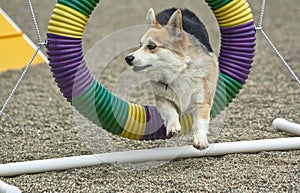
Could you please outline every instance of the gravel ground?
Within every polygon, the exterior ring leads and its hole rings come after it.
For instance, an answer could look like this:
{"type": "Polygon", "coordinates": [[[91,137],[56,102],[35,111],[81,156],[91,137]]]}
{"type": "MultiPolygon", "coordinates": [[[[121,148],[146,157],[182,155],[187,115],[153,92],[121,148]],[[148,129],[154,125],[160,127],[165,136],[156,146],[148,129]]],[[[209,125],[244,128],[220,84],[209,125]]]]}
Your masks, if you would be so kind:
{"type": "MultiPolygon", "coordinates": [[[[234,154],[215,157],[207,157],[184,159],[159,164],[150,162],[150,169],[143,169],[139,165],[128,166],[112,164],[107,164],[86,168],[81,168],[62,171],[18,176],[7,178],[0,177],[3,181],[17,186],[24,192],[300,192],[300,150],[293,151],[277,151],[246,154],[234,154]]],[[[78,124],[72,108],[61,95],[53,79],[47,64],[32,66],[0,120],[0,163],[4,163],[90,154],[99,151],[91,143],[82,139],[82,126],[78,124]]],[[[300,99],[299,86],[279,60],[263,38],[258,34],[257,49],[253,69],[248,81],[239,95],[225,112],[219,122],[222,130],[216,142],[223,142],[285,137],[291,137],[287,134],[275,131],[271,126],[273,119],[280,117],[296,122],[300,121],[300,99]]],[[[87,52],[102,38],[107,36],[116,30],[144,23],[144,16],[149,7],[153,7],[158,10],[173,6],[190,8],[196,12],[206,24],[210,34],[213,47],[218,50],[219,35],[215,19],[203,2],[190,0],[186,1],[157,0],[151,1],[129,0],[119,5],[119,0],[102,1],[90,19],[84,37],[84,48],[87,52]]],[[[298,0],[285,1],[284,6],[280,0],[272,0],[272,2],[267,1],[266,13],[264,21],[264,29],[294,70],[296,74],[300,75],[299,61],[299,28],[300,12],[298,0]]],[[[25,1],[13,1],[3,0],[0,5],[34,42],[37,41],[30,15],[25,1]]],[[[123,61],[124,52],[114,58],[99,79],[105,87],[112,89],[119,76],[127,67],[123,61]]],[[[33,0],[33,4],[43,38],[47,30],[48,21],[55,3],[54,1],[41,1],[33,0]]],[[[0,74],[0,101],[2,105],[22,71],[8,71],[0,74]]],[[[132,101],[140,104],[151,103],[151,98],[146,94],[147,90],[142,86],[133,94],[132,101]]],[[[249,0],[250,4],[253,10],[257,22],[260,9],[260,1],[249,0]]],[[[138,143],[126,140],[127,148],[150,146],[156,144],[138,143]]],[[[121,145],[115,145],[109,142],[103,151],[111,151],[122,149],[121,145]]],[[[165,146],[165,142],[157,142],[157,146],[165,146]]],[[[114,141],[122,140],[112,136],[114,141]]],[[[111,136],[104,134],[106,140],[111,136]]],[[[175,139],[176,143],[180,144],[179,139],[175,139]]],[[[16,47],[16,57],[19,52],[16,47]]]]}

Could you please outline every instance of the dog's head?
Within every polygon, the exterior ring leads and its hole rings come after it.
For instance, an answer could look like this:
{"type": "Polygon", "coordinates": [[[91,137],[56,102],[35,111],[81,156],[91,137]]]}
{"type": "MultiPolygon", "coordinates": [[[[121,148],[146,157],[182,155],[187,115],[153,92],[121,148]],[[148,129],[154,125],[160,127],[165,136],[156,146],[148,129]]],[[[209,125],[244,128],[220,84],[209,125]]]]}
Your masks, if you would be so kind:
{"type": "Polygon", "coordinates": [[[173,71],[178,72],[184,69],[186,66],[185,60],[186,60],[184,53],[188,46],[186,34],[184,33],[182,25],[182,15],[180,9],[179,9],[174,12],[165,26],[161,26],[158,22],[156,18],[154,10],[152,8],[148,10],[147,17],[148,28],[146,32],[143,36],[140,41],[140,48],[126,56],[125,59],[129,66],[133,66],[133,70],[137,72],[162,72],[173,71]]]}

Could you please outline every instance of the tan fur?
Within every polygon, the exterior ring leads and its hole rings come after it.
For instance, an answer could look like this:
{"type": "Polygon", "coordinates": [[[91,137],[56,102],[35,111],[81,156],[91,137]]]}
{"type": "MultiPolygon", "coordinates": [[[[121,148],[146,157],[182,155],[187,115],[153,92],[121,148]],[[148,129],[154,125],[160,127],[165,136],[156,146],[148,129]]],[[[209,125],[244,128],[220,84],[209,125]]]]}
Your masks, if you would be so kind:
{"type": "Polygon", "coordinates": [[[129,55],[134,57],[134,60],[130,63],[135,71],[145,73],[151,79],[150,83],[153,89],[156,99],[158,109],[163,119],[167,129],[167,135],[173,135],[179,133],[181,129],[179,121],[179,115],[187,113],[191,113],[193,117],[194,145],[196,148],[201,149],[208,147],[208,142],[207,138],[208,126],[210,119],[210,112],[216,87],[218,76],[218,65],[217,58],[214,53],[208,52],[198,40],[189,34],[183,31],[182,26],[182,18],[180,9],[173,13],[166,26],[162,27],[157,21],[153,9],[150,9],[147,14],[147,20],[149,25],[148,29],[141,39],[141,47],[129,55]]]}

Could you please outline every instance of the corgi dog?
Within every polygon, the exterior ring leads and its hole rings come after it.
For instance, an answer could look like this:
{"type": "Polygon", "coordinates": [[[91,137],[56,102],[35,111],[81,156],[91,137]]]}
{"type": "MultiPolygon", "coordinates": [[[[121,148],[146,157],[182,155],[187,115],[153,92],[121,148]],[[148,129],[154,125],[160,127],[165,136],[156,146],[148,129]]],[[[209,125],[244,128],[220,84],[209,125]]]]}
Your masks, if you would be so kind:
{"type": "Polygon", "coordinates": [[[219,71],[217,58],[210,45],[206,28],[196,15],[188,9],[179,9],[171,8],[161,12],[156,15],[152,7],[147,13],[146,19],[148,28],[140,40],[140,48],[126,56],[125,59],[129,66],[132,66],[134,71],[138,73],[143,73],[148,77],[155,96],[157,108],[163,120],[166,128],[167,136],[171,137],[180,133],[181,127],[179,120],[180,115],[187,113],[191,113],[193,120],[193,146],[199,150],[207,148],[209,144],[207,136],[209,127],[210,117],[210,111],[212,106],[218,78],[219,71]]]}

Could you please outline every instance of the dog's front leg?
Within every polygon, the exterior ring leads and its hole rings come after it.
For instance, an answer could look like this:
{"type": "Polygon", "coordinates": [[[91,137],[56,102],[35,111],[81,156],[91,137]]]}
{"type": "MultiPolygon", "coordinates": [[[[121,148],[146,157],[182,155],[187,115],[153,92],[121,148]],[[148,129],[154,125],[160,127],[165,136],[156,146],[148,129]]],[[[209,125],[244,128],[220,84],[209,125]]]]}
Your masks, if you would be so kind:
{"type": "Polygon", "coordinates": [[[163,120],[164,120],[164,124],[166,127],[166,135],[169,137],[171,137],[180,133],[181,131],[181,126],[179,120],[179,116],[173,104],[168,100],[161,97],[156,97],[156,105],[160,113],[163,120]]]}
{"type": "Polygon", "coordinates": [[[198,149],[204,149],[208,147],[209,145],[208,138],[207,140],[207,135],[209,127],[210,115],[210,105],[206,103],[207,104],[198,104],[197,108],[196,109],[192,114],[193,118],[193,123],[194,139],[193,146],[198,149]]]}

